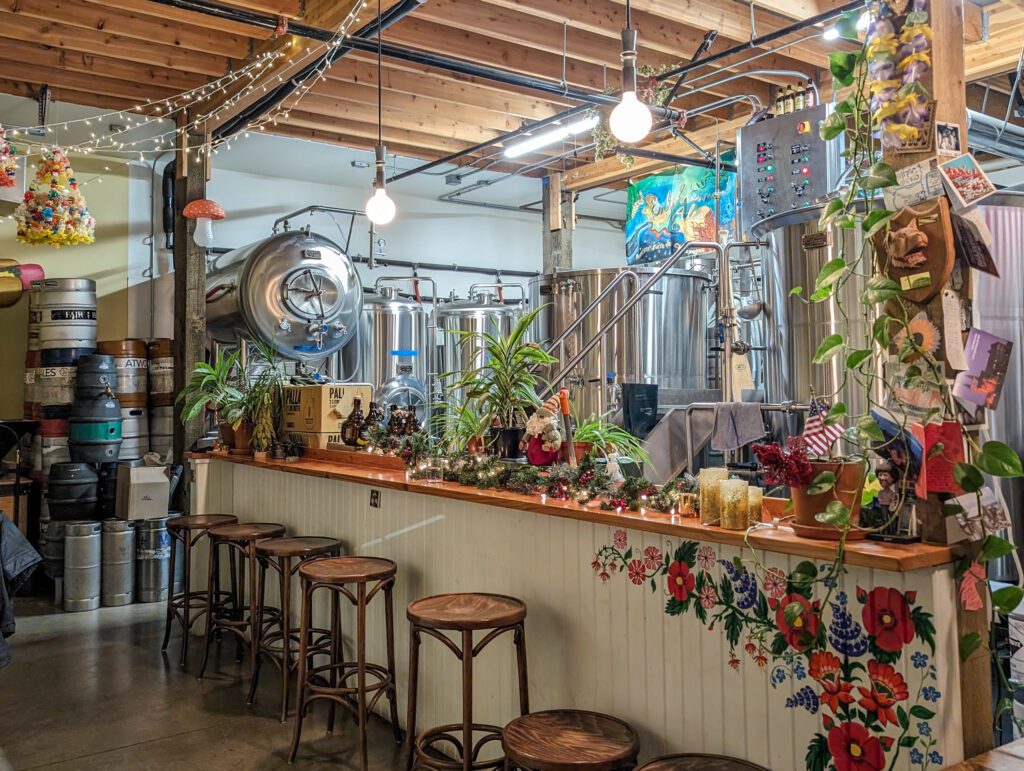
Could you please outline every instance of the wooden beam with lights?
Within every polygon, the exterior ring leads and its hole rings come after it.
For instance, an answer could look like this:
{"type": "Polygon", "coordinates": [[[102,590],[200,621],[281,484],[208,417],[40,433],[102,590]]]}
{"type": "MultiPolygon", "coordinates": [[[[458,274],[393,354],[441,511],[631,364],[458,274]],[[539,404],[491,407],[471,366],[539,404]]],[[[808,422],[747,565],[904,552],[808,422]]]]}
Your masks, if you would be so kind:
{"type": "Polygon", "coordinates": [[[271,37],[273,31],[245,23],[172,6],[150,0],[83,0],[91,5],[110,10],[136,12],[189,26],[222,32],[235,36],[262,40],[271,37]]]}
{"type": "MultiPolygon", "coordinates": [[[[89,93],[121,99],[129,99],[136,103],[173,96],[177,91],[132,81],[97,77],[52,67],[4,59],[0,59],[0,78],[31,83],[45,83],[53,86],[66,88],[85,93],[89,93]]],[[[0,53],[6,53],[5,48],[0,53]]]]}

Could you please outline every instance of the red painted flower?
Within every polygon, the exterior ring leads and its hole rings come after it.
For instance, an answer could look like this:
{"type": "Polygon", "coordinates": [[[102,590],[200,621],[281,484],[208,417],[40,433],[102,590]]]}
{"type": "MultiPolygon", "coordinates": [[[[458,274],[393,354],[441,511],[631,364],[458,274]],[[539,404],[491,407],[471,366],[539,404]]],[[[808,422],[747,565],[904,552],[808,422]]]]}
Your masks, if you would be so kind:
{"type": "Polygon", "coordinates": [[[867,593],[865,600],[864,590],[858,587],[858,596],[864,603],[862,614],[863,625],[868,634],[875,638],[874,642],[880,649],[891,652],[899,651],[914,639],[915,629],[911,618],[909,605],[903,593],[895,588],[878,587],[867,593]]]}
{"type": "Polygon", "coordinates": [[[805,597],[795,592],[780,599],[776,607],[776,625],[790,646],[799,651],[806,650],[818,635],[820,620],[818,614],[818,602],[812,603],[805,597]],[[798,603],[801,607],[801,611],[792,624],[788,623],[785,617],[785,608],[792,603],[798,603]]]}
{"type": "Polygon", "coordinates": [[[613,574],[619,570],[619,566],[617,562],[611,561],[613,562],[608,563],[607,567],[613,574]]]}
{"type": "Polygon", "coordinates": [[[871,736],[866,728],[860,724],[847,722],[835,726],[829,731],[827,739],[828,746],[836,771],[880,771],[885,768],[885,752],[882,744],[878,738],[871,736]]]}
{"type": "Polygon", "coordinates": [[[610,574],[606,571],[602,571],[599,573],[599,577],[602,582],[607,583],[610,578],[610,574]]]}
{"type": "Polygon", "coordinates": [[[700,602],[701,606],[708,610],[713,609],[718,601],[718,597],[716,589],[711,585],[704,585],[699,592],[700,602]]]}
{"type": "Polygon", "coordinates": [[[591,566],[595,572],[600,571],[601,567],[601,562],[599,558],[595,558],[595,559],[591,564],[591,566]]]}
{"type": "Polygon", "coordinates": [[[763,581],[764,589],[769,596],[777,599],[783,596],[786,592],[788,582],[785,574],[779,567],[772,567],[766,573],[763,581]]]}
{"type": "Polygon", "coordinates": [[[740,659],[735,657],[736,656],[731,656],[728,663],[734,670],[738,671],[740,667],[740,659]]]}
{"type": "Polygon", "coordinates": [[[651,546],[644,549],[644,565],[647,570],[654,571],[660,569],[663,563],[663,556],[661,550],[657,547],[651,546]]]}
{"type": "Polygon", "coordinates": [[[629,580],[636,585],[642,585],[645,581],[647,577],[645,570],[644,563],[638,559],[634,559],[629,562],[627,566],[629,580]]]}
{"type": "Polygon", "coordinates": [[[749,641],[745,644],[744,648],[747,653],[752,655],[756,653],[758,649],[756,644],[752,641],[749,641]]]}
{"type": "Polygon", "coordinates": [[[701,546],[697,548],[696,557],[696,565],[703,570],[708,571],[714,568],[716,561],[716,555],[713,547],[707,546],[701,546]]]}
{"type": "Polygon", "coordinates": [[[689,567],[685,562],[679,561],[675,561],[668,567],[668,590],[676,600],[685,601],[689,595],[694,590],[695,582],[695,577],[690,571],[689,567]]]}
{"type": "Polygon", "coordinates": [[[829,652],[816,652],[811,655],[809,666],[809,675],[821,685],[822,691],[820,698],[821,703],[828,706],[834,713],[838,713],[840,706],[853,703],[852,684],[841,680],[841,661],[836,655],[829,652]]]}
{"type": "Polygon", "coordinates": [[[767,657],[763,651],[754,656],[754,660],[757,666],[762,669],[766,668],[767,662],[767,657]]]}
{"type": "Polygon", "coordinates": [[[906,700],[909,695],[903,676],[890,665],[871,660],[868,664],[868,676],[871,683],[871,688],[858,686],[861,696],[858,704],[868,712],[876,712],[879,721],[882,725],[898,723],[894,707],[897,702],[906,700]]]}
{"type": "Polygon", "coordinates": [[[618,549],[624,549],[627,545],[627,536],[625,530],[616,530],[613,535],[613,545],[618,549]]]}

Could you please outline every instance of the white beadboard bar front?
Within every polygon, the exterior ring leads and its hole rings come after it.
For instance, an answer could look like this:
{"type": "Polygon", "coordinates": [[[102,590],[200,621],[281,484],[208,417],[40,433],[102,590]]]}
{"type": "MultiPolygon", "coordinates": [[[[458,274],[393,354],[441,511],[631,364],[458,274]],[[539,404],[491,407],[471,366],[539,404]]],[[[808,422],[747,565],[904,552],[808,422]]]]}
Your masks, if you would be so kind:
{"type": "MultiPolygon", "coordinates": [[[[192,514],[231,513],[244,522],[277,522],[287,526],[289,535],[332,536],[342,539],[347,553],[387,557],[400,566],[395,589],[400,714],[405,721],[409,634],[403,609],[413,599],[444,592],[493,592],[517,596],[529,606],[526,624],[531,709],[581,708],[614,714],[633,725],[641,737],[641,760],[671,752],[706,752],[742,758],[779,771],[812,768],[807,749],[816,739],[831,752],[884,753],[885,769],[939,769],[963,759],[954,573],[950,563],[901,572],[848,565],[831,597],[834,613],[847,608],[850,623],[829,628],[863,633],[848,645],[866,645],[868,624],[880,628],[907,607],[898,598],[907,596],[916,613],[931,614],[935,647],[896,624],[882,637],[871,637],[872,653],[837,646],[854,669],[829,680],[825,659],[813,659],[814,678],[804,656],[781,659],[766,651],[773,639],[743,632],[734,653],[726,637],[726,623],[704,623],[692,613],[700,599],[707,599],[711,615],[719,609],[693,585],[687,613],[667,614],[672,576],[645,569],[594,569],[595,554],[623,538],[635,561],[646,553],[666,566],[685,538],[610,525],[338,479],[282,471],[277,468],[200,457],[192,460],[192,514]],[[852,724],[861,699],[876,707],[888,695],[891,712],[878,711],[870,733],[845,727],[846,745],[832,744],[840,710],[852,724]],[[826,709],[824,682],[842,692],[848,674],[853,685],[832,709],[826,709]],[[370,508],[370,491],[380,491],[380,508],[370,508]],[[865,594],[881,586],[885,591],[864,601],[865,594]],[[873,678],[863,663],[871,660],[873,678]]],[[[509,635],[490,646],[476,662],[474,716],[479,721],[503,725],[517,714],[515,658],[509,635]]],[[[427,637],[422,647],[419,726],[458,722],[461,708],[460,667],[450,651],[427,637]]],[[[695,539],[699,544],[698,560],[715,576],[737,557],[789,575],[805,557],[695,539]]],[[[383,662],[383,603],[374,602],[368,612],[370,660],[383,662]]],[[[205,586],[205,544],[195,556],[194,586],[205,586]]],[[[731,583],[723,573],[717,586],[723,593],[731,583]]],[[[351,629],[355,614],[348,612],[344,628],[351,629]]],[[[272,603],[276,585],[267,587],[272,603]]],[[[234,667],[225,656],[219,665],[234,667]]]]}

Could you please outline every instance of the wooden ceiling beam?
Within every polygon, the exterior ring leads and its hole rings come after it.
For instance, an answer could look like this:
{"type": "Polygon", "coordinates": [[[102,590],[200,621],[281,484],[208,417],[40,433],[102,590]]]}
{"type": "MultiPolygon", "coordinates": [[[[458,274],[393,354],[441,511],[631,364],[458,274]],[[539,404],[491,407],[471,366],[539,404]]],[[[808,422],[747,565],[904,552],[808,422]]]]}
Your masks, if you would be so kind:
{"type": "Polygon", "coordinates": [[[1021,40],[1024,35],[1024,25],[1007,30],[997,36],[991,36],[987,42],[968,46],[965,52],[965,73],[968,81],[974,81],[1000,74],[1015,71],[1021,52],[1021,40]]]}
{"type": "Polygon", "coordinates": [[[77,0],[5,0],[3,7],[11,13],[45,21],[59,20],[65,26],[106,33],[168,46],[187,52],[197,51],[232,58],[241,58],[248,55],[250,39],[202,27],[186,26],[160,17],[120,10],[109,10],[77,0]]]}
{"type": "Polygon", "coordinates": [[[303,0],[220,0],[223,4],[247,10],[278,16],[284,16],[291,19],[303,19],[303,0]]]}
{"type": "MultiPolygon", "coordinates": [[[[340,135],[376,140],[377,134],[377,122],[363,122],[298,110],[291,110],[288,118],[278,118],[278,125],[292,126],[333,131],[340,135]]],[[[383,137],[386,145],[404,145],[408,147],[420,147],[445,153],[452,153],[470,148],[473,143],[447,136],[442,136],[432,133],[393,127],[386,123],[383,127],[383,137]]],[[[267,130],[273,134],[274,127],[268,125],[267,130]]]]}
{"type": "Polygon", "coordinates": [[[109,33],[72,27],[58,22],[52,22],[31,18],[22,14],[14,14],[0,8],[0,36],[83,53],[117,58],[216,77],[222,76],[228,68],[227,57],[194,51],[190,52],[109,33]]]}
{"type": "Polygon", "coordinates": [[[190,26],[226,33],[233,36],[263,40],[271,37],[273,31],[245,23],[222,18],[212,15],[179,8],[147,0],[83,0],[92,5],[122,11],[135,12],[190,26]]]}
{"type": "MultiPolygon", "coordinates": [[[[57,68],[4,59],[0,59],[0,78],[23,81],[28,83],[39,84],[45,83],[54,88],[65,88],[86,93],[131,100],[136,103],[166,98],[177,93],[174,89],[160,88],[150,84],[77,73],[57,68]]],[[[0,53],[6,53],[5,48],[0,53]]]]}
{"type": "MultiPolygon", "coordinates": [[[[102,110],[128,110],[135,104],[132,100],[99,95],[94,92],[86,92],[65,88],[61,86],[52,86],[50,92],[55,101],[98,108],[102,110]]],[[[0,92],[34,100],[38,99],[38,85],[20,80],[13,80],[0,77],[0,92]]]]}
{"type": "Polygon", "coordinates": [[[21,61],[71,72],[148,84],[181,92],[188,91],[205,83],[206,79],[199,75],[146,64],[137,64],[123,60],[12,40],[4,40],[0,45],[4,58],[14,61],[21,61]]]}
{"type": "MultiPolygon", "coordinates": [[[[673,163],[637,157],[631,166],[626,167],[616,157],[612,156],[569,171],[564,176],[563,187],[568,190],[579,191],[605,186],[611,183],[645,175],[673,167],[673,163]]],[[[717,138],[732,140],[737,130],[746,123],[746,118],[741,118],[689,132],[686,135],[695,143],[705,149],[713,149],[717,138]]],[[[681,139],[670,138],[647,145],[644,149],[683,157],[691,157],[696,155],[694,149],[681,139]]]]}
{"type": "MultiPolygon", "coordinates": [[[[521,119],[542,119],[561,111],[563,105],[529,96],[487,87],[480,82],[467,79],[446,78],[432,72],[414,72],[397,68],[390,60],[384,60],[383,85],[385,92],[407,94],[457,105],[465,105],[521,119]]],[[[337,63],[328,72],[327,82],[356,83],[376,87],[377,74],[375,62],[354,53],[337,63]]],[[[328,88],[326,83],[314,89],[319,92],[328,88]]]]}

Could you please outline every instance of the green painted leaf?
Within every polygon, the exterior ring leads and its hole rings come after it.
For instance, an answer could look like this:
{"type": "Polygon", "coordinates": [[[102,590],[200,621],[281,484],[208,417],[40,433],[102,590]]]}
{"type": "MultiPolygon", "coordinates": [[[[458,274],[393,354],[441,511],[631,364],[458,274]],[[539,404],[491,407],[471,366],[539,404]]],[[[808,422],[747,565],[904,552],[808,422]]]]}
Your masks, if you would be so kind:
{"type": "Polygon", "coordinates": [[[1012,543],[1001,537],[993,535],[988,535],[984,543],[981,551],[978,557],[978,562],[983,563],[1008,555],[1014,551],[1014,547],[1012,543]]]}
{"type": "Polygon", "coordinates": [[[1010,478],[1024,476],[1021,460],[1015,451],[1004,443],[996,441],[989,441],[984,443],[981,452],[974,462],[978,469],[993,476],[1010,478]]]}
{"type": "Polygon", "coordinates": [[[844,338],[838,334],[832,334],[825,338],[818,347],[812,359],[813,364],[822,364],[830,360],[837,354],[844,344],[844,338]]]}
{"type": "Polygon", "coordinates": [[[855,369],[862,363],[870,357],[873,352],[869,349],[856,349],[847,356],[846,363],[846,367],[849,369],[855,369]]]}
{"type": "Polygon", "coordinates": [[[975,492],[981,489],[984,485],[984,479],[979,471],[974,465],[962,462],[957,462],[954,467],[953,472],[954,481],[966,492],[975,492]]]}
{"type": "Polygon", "coordinates": [[[784,618],[788,626],[793,626],[799,618],[804,608],[802,603],[794,601],[787,604],[783,610],[784,618]]]}
{"type": "Polygon", "coordinates": [[[909,727],[909,717],[905,709],[901,706],[897,706],[897,716],[900,727],[905,730],[909,727]]]}
{"type": "Polygon", "coordinates": [[[994,591],[991,596],[994,607],[1003,615],[1008,615],[1018,607],[1024,599],[1024,590],[1017,586],[1008,586],[994,591]]]}
{"type": "Polygon", "coordinates": [[[882,275],[875,275],[870,278],[862,295],[862,303],[869,305],[874,305],[899,296],[902,292],[899,284],[886,276],[882,275]]]}
{"type": "Polygon", "coordinates": [[[880,162],[872,165],[865,176],[861,181],[862,187],[866,189],[875,189],[893,186],[897,185],[898,183],[894,169],[888,163],[880,162]]]}
{"type": "Polygon", "coordinates": [[[982,645],[983,641],[982,637],[977,633],[971,633],[962,636],[959,640],[959,657],[961,662],[965,661],[982,645]]]}
{"type": "Polygon", "coordinates": [[[847,268],[846,262],[841,258],[837,257],[826,263],[819,272],[815,281],[815,289],[833,285],[842,278],[847,268]]]}
{"type": "Polygon", "coordinates": [[[905,735],[900,739],[899,744],[900,747],[904,747],[906,748],[914,746],[918,739],[918,736],[909,735],[905,735]]]}

